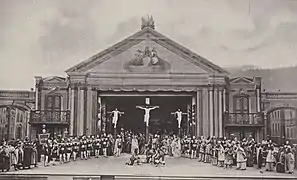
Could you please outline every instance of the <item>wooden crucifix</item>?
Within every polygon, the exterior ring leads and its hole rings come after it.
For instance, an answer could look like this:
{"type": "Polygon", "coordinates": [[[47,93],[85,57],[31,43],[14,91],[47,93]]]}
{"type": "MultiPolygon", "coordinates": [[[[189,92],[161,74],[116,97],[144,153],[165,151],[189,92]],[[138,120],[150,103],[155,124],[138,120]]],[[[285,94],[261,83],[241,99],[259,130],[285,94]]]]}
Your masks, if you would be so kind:
{"type": "Polygon", "coordinates": [[[179,135],[181,134],[180,130],[181,126],[182,118],[183,115],[189,115],[187,113],[183,113],[179,108],[177,111],[171,113],[173,116],[174,114],[176,118],[178,123],[178,129],[179,133],[178,131],[179,135]]]}
{"type": "Polygon", "coordinates": [[[116,134],[116,132],[117,124],[119,116],[123,115],[124,113],[125,112],[120,112],[116,107],[113,111],[109,112],[106,113],[113,115],[112,116],[112,123],[114,126],[113,125],[115,136],[116,134]]]}
{"type": "Polygon", "coordinates": [[[136,108],[141,109],[145,111],[144,117],[144,121],[146,124],[146,138],[148,141],[149,133],[149,125],[150,115],[150,111],[155,109],[160,107],[158,106],[152,106],[148,105],[150,104],[150,99],[148,98],[146,98],[146,105],[144,106],[136,106],[136,108]]]}

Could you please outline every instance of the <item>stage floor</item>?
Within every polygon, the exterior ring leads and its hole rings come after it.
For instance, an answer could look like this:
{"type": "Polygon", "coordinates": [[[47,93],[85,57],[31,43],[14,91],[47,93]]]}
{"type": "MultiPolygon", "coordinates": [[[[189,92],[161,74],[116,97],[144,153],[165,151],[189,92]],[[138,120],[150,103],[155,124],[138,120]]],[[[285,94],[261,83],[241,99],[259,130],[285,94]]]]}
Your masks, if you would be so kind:
{"type": "Polygon", "coordinates": [[[103,157],[86,160],[80,160],[66,164],[58,164],[54,166],[45,167],[41,166],[27,170],[23,170],[17,171],[12,170],[3,174],[29,174],[48,175],[52,175],[56,176],[54,179],[61,179],[57,176],[64,176],[88,175],[92,176],[99,175],[134,176],[172,176],[195,177],[218,177],[222,176],[227,177],[239,177],[262,178],[269,178],[270,177],[282,179],[289,178],[296,179],[296,174],[291,175],[273,172],[266,172],[264,168],[262,173],[255,168],[249,168],[245,171],[235,170],[235,167],[227,170],[222,168],[217,167],[207,163],[202,163],[195,160],[183,158],[172,158],[170,157],[166,158],[166,165],[156,167],[152,165],[148,164],[142,164],[138,166],[128,166],[124,164],[130,156],[125,154],[120,157],[113,157],[103,158],[103,157]]]}

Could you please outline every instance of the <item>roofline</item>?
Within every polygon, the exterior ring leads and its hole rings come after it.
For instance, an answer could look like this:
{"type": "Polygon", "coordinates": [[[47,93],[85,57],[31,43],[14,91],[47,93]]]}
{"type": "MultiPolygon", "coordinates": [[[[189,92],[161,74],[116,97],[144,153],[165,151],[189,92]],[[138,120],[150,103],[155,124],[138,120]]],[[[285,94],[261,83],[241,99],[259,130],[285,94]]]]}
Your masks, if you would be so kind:
{"type": "Polygon", "coordinates": [[[262,94],[273,95],[297,95],[297,92],[271,92],[267,91],[269,92],[265,91],[267,92],[261,92],[262,94]]]}
{"type": "Polygon", "coordinates": [[[135,36],[136,37],[142,33],[146,32],[146,31],[154,33],[162,39],[166,39],[169,43],[178,48],[185,54],[195,61],[201,61],[203,65],[210,69],[214,70],[212,73],[215,74],[217,73],[214,71],[219,71],[219,74],[223,74],[226,76],[230,75],[230,73],[224,69],[201,56],[191,50],[172,40],[168,37],[160,33],[153,29],[149,28],[145,28],[141,30],[140,30],[126,38],[98,53],[85,60],[74,66],[64,71],[68,74],[78,69],[84,65],[89,63],[93,61],[95,59],[101,56],[103,56],[107,54],[118,46],[119,46],[123,43],[128,40],[133,40],[135,36]]]}
{"type": "MultiPolygon", "coordinates": [[[[153,29],[149,29],[160,36],[162,36],[180,49],[184,50],[182,51],[187,51],[191,54],[192,54],[203,61],[204,61],[203,64],[209,63],[212,67],[213,69],[213,67],[222,71],[222,74],[225,74],[230,75],[230,73],[221,67],[215,64],[203,57],[199,55],[193,51],[186,47],[182,45],[168,37],[164,35],[153,29]]],[[[192,56],[191,58],[193,58],[192,56]]]]}
{"type": "Polygon", "coordinates": [[[35,93],[35,91],[25,90],[19,90],[13,89],[15,90],[0,90],[0,93],[35,93]]]}
{"type": "Polygon", "coordinates": [[[105,55],[115,47],[119,46],[120,44],[129,39],[133,39],[133,37],[134,37],[146,30],[148,28],[145,28],[141,30],[134,33],[128,37],[123,40],[121,40],[114,44],[106,48],[98,53],[97,53],[89,58],[88,58],[85,60],[70,68],[65,71],[67,74],[84,65],[85,64],[87,64],[91,62],[99,56],[103,56],[105,55]]]}

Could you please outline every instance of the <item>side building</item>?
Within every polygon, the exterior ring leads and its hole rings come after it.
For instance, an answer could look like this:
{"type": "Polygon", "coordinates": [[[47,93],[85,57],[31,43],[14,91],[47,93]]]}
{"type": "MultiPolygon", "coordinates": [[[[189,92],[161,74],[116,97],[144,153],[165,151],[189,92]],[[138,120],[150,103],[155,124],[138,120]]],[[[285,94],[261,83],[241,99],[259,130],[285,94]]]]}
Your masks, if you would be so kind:
{"type": "Polygon", "coordinates": [[[267,122],[265,133],[267,138],[279,143],[285,143],[287,140],[291,143],[297,144],[297,93],[272,92],[262,92],[262,107],[264,110],[265,118],[267,122]]]}
{"type": "Polygon", "coordinates": [[[31,91],[0,91],[0,139],[22,139],[29,134],[30,130],[29,122],[30,120],[30,111],[34,108],[35,100],[35,93],[32,89],[31,91]]]}

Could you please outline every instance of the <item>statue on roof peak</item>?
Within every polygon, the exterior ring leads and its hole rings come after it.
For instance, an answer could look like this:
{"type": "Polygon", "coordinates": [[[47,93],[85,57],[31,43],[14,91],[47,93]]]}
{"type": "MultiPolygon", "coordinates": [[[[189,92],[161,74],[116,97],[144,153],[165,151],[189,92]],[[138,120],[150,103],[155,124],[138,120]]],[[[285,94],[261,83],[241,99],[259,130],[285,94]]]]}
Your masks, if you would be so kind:
{"type": "Polygon", "coordinates": [[[155,28],[155,26],[154,21],[152,16],[146,15],[147,16],[143,16],[141,20],[142,20],[142,22],[141,29],[148,28],[156,29],[155,28]]]}

